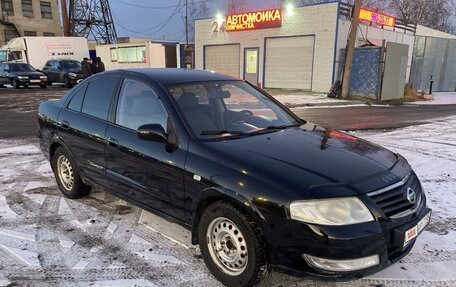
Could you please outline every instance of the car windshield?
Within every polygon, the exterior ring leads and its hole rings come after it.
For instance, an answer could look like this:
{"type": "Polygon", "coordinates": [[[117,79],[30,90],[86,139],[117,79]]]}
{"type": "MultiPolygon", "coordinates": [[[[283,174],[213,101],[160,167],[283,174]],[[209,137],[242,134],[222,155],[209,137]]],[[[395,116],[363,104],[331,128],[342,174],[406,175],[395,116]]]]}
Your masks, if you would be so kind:
{"type": "Polygon", "coordinates": [[[7,58],[6,60],[6,55],[7,55],[5,50],[0,50],[0,63],[6,62],[7,58]]]}
{"type": "Polygon", "coordinates": [[[80,62],[76,61],[62,61],[61,64],[62,68],[67,69],[77,69],[81,68],[81,66],[80,62]]]}
{"type": "Polygon", "coordinates": [[[12,72],[34,72],[35,70],[31,65],[27,64],[9,64],[10,70],[12,72]]]}
{"type": "Polygon", "coordinates": [[[273,101],[245,82],[241,81],[211,81],[207,82],[189,83],[169,86],[168,89],[195,135],[201,139],[206,139],[230,136],[246,136],[269,132],[273,132],[290,127],[302,125],[303,121],[297,119],[273,101]]]}

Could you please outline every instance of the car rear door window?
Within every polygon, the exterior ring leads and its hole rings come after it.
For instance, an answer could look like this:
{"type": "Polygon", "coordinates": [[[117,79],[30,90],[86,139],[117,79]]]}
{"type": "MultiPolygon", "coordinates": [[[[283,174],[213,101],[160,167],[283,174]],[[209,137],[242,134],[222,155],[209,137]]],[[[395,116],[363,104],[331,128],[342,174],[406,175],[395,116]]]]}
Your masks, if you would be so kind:
{"type": "Polygon", "coordinates": [[[85,85],[81,87],[72,98],[69,103],[68,105],[68,109],[79,112],[81,111],[83,100],[87,85],[85,85]]]}
{"type": "Polygon", "coordinates": [[[113,93],[116,87],[118,81],[118,77],[106,77],[90,82],[87,89],[82,106],[82,112],[86,114],[90,115],[103,120],[107,120],[110,103],[113,93]]]}
{"type": "Polygon", "coordinates": [[[123,83],[118,102],[116,117],[116,124],[125,127],[136,130],[141,126],[147,124],[160,124],[166,132],[168,115],[164,107],[158,97],[156,92],[150,87],[142,82],[126,79],[123,83]]]}

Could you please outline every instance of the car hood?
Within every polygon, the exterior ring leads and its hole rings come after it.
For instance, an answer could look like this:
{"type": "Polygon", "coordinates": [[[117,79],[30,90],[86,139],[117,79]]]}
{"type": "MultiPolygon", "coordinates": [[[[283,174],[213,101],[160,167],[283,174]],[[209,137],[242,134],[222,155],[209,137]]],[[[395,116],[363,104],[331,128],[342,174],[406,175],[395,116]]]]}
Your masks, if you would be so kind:
{"type": "Polygon", "coordinates": [[[240,163],[241,167],[259,179],[265,179],[268,183],[282,189],[302,190],[307,189],[316,197],[331,197],[336,195],[343,196],[362,194],[387,186],[401,180],[410,170],[408,163],[400,156],[384,148],[353,136],[323,128],[313,124],[308,123],[300,127],[287,129],[275,132],[209,143],[208,145],[219,153],[223,153],[227,159],[240,163]]]}

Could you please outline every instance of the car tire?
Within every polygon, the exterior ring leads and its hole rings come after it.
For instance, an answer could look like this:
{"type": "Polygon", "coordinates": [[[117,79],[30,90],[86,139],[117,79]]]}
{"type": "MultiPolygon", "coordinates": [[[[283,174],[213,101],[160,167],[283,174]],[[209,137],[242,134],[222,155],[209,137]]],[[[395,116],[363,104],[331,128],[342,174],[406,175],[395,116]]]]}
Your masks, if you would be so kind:
{"type": "Polygon", "coordinates": [[[54,153],[52,161],[54,174],[59,188],[65,197],[72,199],[82,198],[90,193],[91,187],[85,184],[84,184],[73,163],[67,151],[62,147],[58,147],[54,153]]]}
{"type": "Polygon", "coordinates": [[[45,89],[49,86],[46,84],[42,84],[39,86],[43,89],[45,89]]]}
{"type": "Polygon", "coordinates": [[[226,286],[253,286],[260,282],[265,278],[269,271],[269,265],[267,257],[267,250],[262,231],[258,224],[246,213],[241,209],[229,202],[219,201],[208,206],[201,217],[198,228],[198,236],[200,249],[205,263],[210,271],[220,282],[226,286]]]}
{"type": "Polygon", "coordinates": [[[19,89],[20,87],[20,85],[18,81],[14,79],[13,78],[11,85],[14,87],[12,88],[19,89]]]}
{"type": "Polygon", "coordinates": [[[65,75],[64,78],[65,87],[68,88],[72,88],[72,85],[69,77],[65,75]]]}

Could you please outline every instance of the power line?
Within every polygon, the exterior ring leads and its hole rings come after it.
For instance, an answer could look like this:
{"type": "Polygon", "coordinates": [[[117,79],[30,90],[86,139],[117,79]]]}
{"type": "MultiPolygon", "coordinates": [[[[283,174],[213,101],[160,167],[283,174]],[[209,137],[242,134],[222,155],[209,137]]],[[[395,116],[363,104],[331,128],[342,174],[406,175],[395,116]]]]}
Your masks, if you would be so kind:
{"type": "Polygon", "coordinates": [[[172,6],[175,8],[171,15],[167,18],[162,21],[158,24],[145,30],[139,31],[130,29],[125,26],[120,20],[116,13],[113,10],[113,14],[115,18],[123,30],[126,32],[141,34],[146,35],[152,35],[157,33],[161,31],[171,20],[176,14],[180,5],[181,5],[182,0],[180,0],[176,6],[172,6]],[[157,29],[158,27],[158,30],[153,31],[151,30],[157,29]]]}
{"type": "MultiPolygon", "coordinates": [[[[175,5],[167,6],[146,6],[130,3],[125,2],[121,0],[111,0],[111,2],[112,2],[128,6],[137,8],[146,9],[170,9],[175,8],[175,5]]],[[[205,2],[213,2],[213,0],[201,0],[203,1],[198,1],[190,3],[188,4],[197,4],[205,2]]]]}

